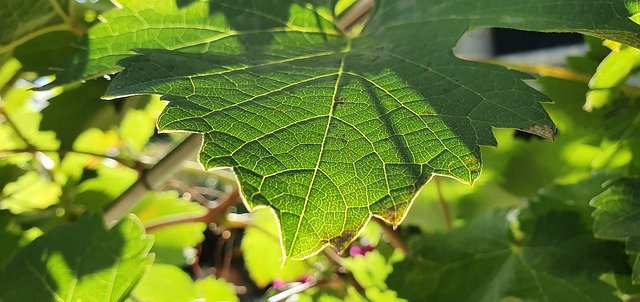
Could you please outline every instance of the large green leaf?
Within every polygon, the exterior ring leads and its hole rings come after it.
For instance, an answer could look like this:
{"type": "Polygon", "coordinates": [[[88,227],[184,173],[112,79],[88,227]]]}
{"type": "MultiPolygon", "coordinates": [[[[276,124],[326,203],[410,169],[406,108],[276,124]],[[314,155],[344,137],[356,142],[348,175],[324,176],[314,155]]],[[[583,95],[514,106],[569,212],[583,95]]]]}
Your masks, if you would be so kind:
{"type": "Polygon", "coordinates": [[[126,9],[104,15],[108,22],[95,27],[90,33],[92,47],[86,52],[86,66],[76,65],[87,76],[117,70],[112,61],[129,55],[132,47],[164,49],[137,49],[139,54],[120,62],[127,69],[111,84],[107,97],[141,94],[162,94],[170,103],[158,122],[161,130],[182,130],[206,133],[200,159],[206,168],[228,166],[236,169],[248,206],[268,205],[275,209],[281,224],[285,254],[295,258],[305,258],[329,243],[344,249],[373,214],[396,225],[401,222],[417,191],[434,174],[444,174],[471,184],[480,173],[480,145],[495,145],[491,127],[512,127],[551,138],[554,127],[539,103],[546,98],[522,82],[527,76],[504,68],[460,60],[450,50],[469,27],[495,26],[545,31],[575,31],[616,39],[632,45],[640,45],[639,27],[626,17],[631,13],[623,1],[594,0],[577,3],[571,0],[541,1],[523,0],[461,1],[381,1],[366,30],[355,38],[347,37],[337,29],[330,8],[317,1],[198,1],[180,11],[171,0],[153,2],[123,1],[126,9]]]}
{"type": "Polygon", "coordinates": [[[606,184],[607,189],[602,193],[594,198],[590,203],[597,209],[593,212],[594,220],[593,231],[598,238],[622,241],[626,243],[627,251],[634,259],[633,272],[633,283],[640,283],[640,232],[639,228],[640,214],[640,180],[636,178],[622,178],[610,182],[606,184]]]}
{"type": "Polygon", "coordinates": [[[133,217],[125,219],[109,231],[105,230],[100,216],[84,216],[72,225],[59,228],[37,239],[16,254],[0,274],[0,283],[3,289],[0,293],[0,301],[23,301],[27,299],[31,301],[122,301],[133,287],[144,270],[153,260],[153,256],[148,254],[152,241],[145,233],[139,221],[133,217]]]}

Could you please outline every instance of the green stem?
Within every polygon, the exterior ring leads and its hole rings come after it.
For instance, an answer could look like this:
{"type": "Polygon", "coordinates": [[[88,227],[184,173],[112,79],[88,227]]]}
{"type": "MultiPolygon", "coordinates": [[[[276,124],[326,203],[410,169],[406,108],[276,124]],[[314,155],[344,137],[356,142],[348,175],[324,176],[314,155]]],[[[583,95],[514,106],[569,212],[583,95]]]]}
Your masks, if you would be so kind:
{"type": "Polygon", "coordinates": [[[145,166],[146,164],[139,161],[125,159],[117,157],[101,154],[90,152],[73,150],[59,149],[38,149],[34,147],[29,148],[8,150],[0,150],[0,156],[3,156],[3,154],[31,153],[41,152],[42,153],[56,153],[61,156],[71,153],[86,155],[104,158],[113,160],[124,166],[128,167],[132,169],[139,170],[145,166]]]}
{"type": "Polygon", "coordinates": [[[112,205],[107,209],[103,217],[104,221],[109,227],[114,225],[118,221],[136,205],[138,204],[142,196],[148,191],[164,183],[164,181],[178,169],[183,161],[197,152],[202,145],[202,135],[198,134],[193,134],[188,137],[155,165],[150,169],[143,172],[138,180],[116,199],[112,205]]]}

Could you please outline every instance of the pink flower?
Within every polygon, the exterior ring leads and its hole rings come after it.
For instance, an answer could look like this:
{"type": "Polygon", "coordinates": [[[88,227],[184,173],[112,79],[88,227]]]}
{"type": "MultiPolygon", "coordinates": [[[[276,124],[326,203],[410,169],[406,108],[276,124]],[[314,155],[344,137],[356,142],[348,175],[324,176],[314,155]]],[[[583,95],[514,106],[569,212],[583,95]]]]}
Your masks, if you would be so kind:
{"type": "Polygon", "coordinates": [[[284,290],[286,287],[286,283],[284,280],[280,279],[274,279],[272,282],[272,286],[275,290],[280,291],[284,290]]]}
{"type": "Polygon", "coordinates": [[[302,276],[299,280],[300,282],[305,283],[309,283],[313,281],[315,279],[311,276],[306,274],[302,276]]]}
{"type": "Polygon", "coordinates": [[[349,252],[350,256],[355,257],[353,256],[360,255],[365,255],[375,249],[374,247],[370,245],[360,246],[356,244],[354,244],[350,247],[349,252]]]}

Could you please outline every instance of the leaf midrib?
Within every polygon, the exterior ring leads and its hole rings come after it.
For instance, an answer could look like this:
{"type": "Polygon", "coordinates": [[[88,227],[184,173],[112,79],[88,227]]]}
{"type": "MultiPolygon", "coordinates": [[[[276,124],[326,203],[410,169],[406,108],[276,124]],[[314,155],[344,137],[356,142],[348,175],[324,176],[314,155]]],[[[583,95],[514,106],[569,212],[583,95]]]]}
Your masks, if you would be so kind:
{"type": "MultiPolygon", "coordinates": [[[[309,200],[310,195],[324,154],[324,149],[333,117],[337,95],[338,93],[341,80],[344,73],[344,66],[348,52],[350,52],[352,40],[348,38],[347,44],[343,52],[336,78],[334,89],[331,99],[331,103],[326,125],[318,157],[306,196],[305,197],[303,206],[294,235],[294,237],[288,250],[292,252],[294,247],[299,233],[303,218],[305,214],[309,200]]],[[[344,197],[341,193],[340,195],[346,204],[344,197]]],[[[343,223],[343,227],[346,221],[343,223]]]]}

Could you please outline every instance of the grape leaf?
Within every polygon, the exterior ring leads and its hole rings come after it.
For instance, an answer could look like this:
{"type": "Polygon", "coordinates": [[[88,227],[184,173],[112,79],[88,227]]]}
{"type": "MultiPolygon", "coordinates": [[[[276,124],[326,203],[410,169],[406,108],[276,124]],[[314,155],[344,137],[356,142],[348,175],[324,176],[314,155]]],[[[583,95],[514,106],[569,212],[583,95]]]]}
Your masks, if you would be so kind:
{"type": "Polygon", "coordinates": [[[23,301],[27,296],[30,301],[121,301],[131,289],[147,266],[153,261],[153,257],[147,253],[151,247],[152,240],[145,235],[141,223],[134,217],[126,218],[109,231],[105,231],[101,217],[88,215],[82,217],[72,225],[61,227],[37,239],[16,254],[0,274],[0,283],[6,290],[0,291],[0,301],[23,301]],[[78,238],[82,238],[83,244],[76,243],[78,238]]]}
{"type": "Polygon", "coordinates": [[[627,252],[634,259],[632,281],[637,284],[640,283],[640,238],[638,230],[638,221],[640,221],[640,180],[636,178],[621,178],[609,182],[605,184],[606,188],[604,192],[592,199],[591,205],[597,209],[592,214],[595,220],[593,227],[594,234],[598,238],[621,241],[626,243],[627,252]]]}
{"type": "Polygon", "coordinates": [[[200,132],[206,135],[200,159],[206,168],[233,167],[238,175],[246,202],[251,208],[264,205],[275,209],[281,224],[285,254],[294,258],[308,257],[330,243],[344,250],[372,215],[379,216],[396,226],[401,222],[416,193],[433,174],[443,174],[471,184],[480,174],[480,145],[495,145],[491,127],[516,128],[546,137],[553,137],[553,125],[539,103],[546,98],[525,84],[526,75],[495,66],[460,60],[450,52],[458,38],[470,27],[494,26],[546,31],[574,31],[616,39],[632,45],[639,45],[638,26],[628,19],[629,12],[622,1],[592,0],[578,4],[574,1],[505,1],[380,1],[376,12],[362,34],[355,37],[345,36],[337,29],[329,8],[314,1],[220,1],[198,2],[180,12],[173,2],[156,1],[152,4],[129,3],[128,10],[122,10],[95,32],[92,41],[98,49],[89,51],[88,71],[113,70],[108,60],[126,56],[129,52],[108,51],[112,45],[119,49],[138,46],[165,49],[137,49],[138,55],[119,61],[126,69],[111,84],[106,97],[142,94],[160,94],[170,102],[159,120],[159,129],[200,132]],[[124,22],[143,18],[129,35],[123,33],[124,22]]]}
{"type": "Polygon", "coordinates": [[[427,235],[414,242],[413,248],[414,255],[397,264],[388,280],[390,287],[398,292],[399,296],[414,301],[500,301],[510,297],[530,301],[619,301],[612,294],[612,288],[598,281],[598,276],[614,268],[603,254],[614,250],[608,243],[594,239],[587,227],[580,222],[578,214],[567,212],[553,212],[537,217],[526,226],[530,231],[523,240],[514,237],[510,230],[513,214],[503,210],[494,212],[448,234],[427,235]]]}

